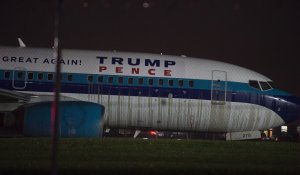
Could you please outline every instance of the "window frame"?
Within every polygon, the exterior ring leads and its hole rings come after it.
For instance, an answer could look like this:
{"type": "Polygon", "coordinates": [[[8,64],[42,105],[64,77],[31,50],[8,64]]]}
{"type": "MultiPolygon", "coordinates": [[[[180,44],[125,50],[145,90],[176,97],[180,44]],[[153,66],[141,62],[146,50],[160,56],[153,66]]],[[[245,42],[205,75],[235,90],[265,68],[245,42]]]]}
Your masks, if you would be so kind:
{"type": "Polygon", "coordinates": [[[101,83],[100,84],[104,82],[104,76],[103,75],[99,75],[97,81],[99,82],[97,83],[101,83]]]}
{"type": "Polygon", "coordinates": [[[27,75],[27,80],[34,80],[34,72],[28,72],[27,75]]]}
{"type": "Polygon", "coordinates": [[[94,79],[93,75],[88,75],[87,78],[87,82],[89,83],[93,83],[94,79]]]}
{"type": "MultiPolygon", "coordinates": [[[[25,75],[27,74],[23,74],[26,72],[22,71],[17,71],[17,73],[16,71],[17,75],[16,79],[19,80],[23,80],[25,75]]],[[[26,76],[26,78],[27,78],[27,77],[26,76]]]]}
{"type": "Polygon", "coordinates": [[[3,74],[4,78],[5,79],[7,80],[11,78],[11,71],[4,71],[4,76],[3,74]]]}
{"type": "Polygon", "coordinates": [[[178,80],[178,87],[184,87],[184,81],[185,80],[182,79],[178,80]]]}
{"type": "Polygon", "coordinates": [[[172,79],[168,79],[168,85],[169,87],[173,87],[174,85],[174,80],[172,79]]]}
{"type": "Polygon", "coordinates": [[[108,84],[113,84],[114,80],[114,77],[113,76],[109,76],[108,79],[108,84]]]}
{"type": "Polygon", "coordinates": [[[160,79],[162,78],[158,79],[158,86],[163,86],[164,84],[164,79],[160,79]]]}
{"type": "Polygon", "coordinates": [[[119,77],[118,78],[118,84],[123,84],[124,82],[124,78],[125,77],[121,76],[119,77]]]}
{"type": "Polygon", "coordinates": [[[134,81],[133,77],[128,77],[127,81],[128,85],[133,85],[134,83],[134,81]]]}
{"type": "Polygon", "coordinates": [[[149,86],[153,86],[154,85],[154,81],[153,78],[149,78],[148,80],[148,84],[149,86]]]}
{"type": "Polygon", "coordinates": [[[37,80],[41,81],[44,80],[44,76],[43,72],[38,72],[37,76],[37,80]]]}
{"type": "Polygon", "coordinates": [[[258,81],[256,80],[249,80],[248,83],[249,86],[254,89],[262,91],[262,89],[258,81]],[[250,84],[254,83],[258,86],[257,87],[250,84]]]}
{"type": "Polygon", "coordinates": [[[138,85],[144,85],[144,78],[138,78],[138,85]]]}
{"type": "Polygon", "coordinates": [[[266,81],[259,81],[260,86],[262,90],[263,91],[267,91],[273,89],[271,85],[270,87],[270,84],[266,81]]]}
{"type": "Polygon", "coordinates": [[[190,88],[193,88],[194,86],[194,80],[189,80],[188,83],[190,88]]]}
{"type": "Polygon", "coordinates": [[[49,81],[53,81],[54,79],[54,74],[52,73],[48,73],[47,76],[47,80],[49,81]],[[52,78],[49,78],[50,77],[52,78]]]}
{"type": "Polygon", "coordinates": [[[73,81],[73,74],[67,74],[67,81],[69,82],[73,81]]]}

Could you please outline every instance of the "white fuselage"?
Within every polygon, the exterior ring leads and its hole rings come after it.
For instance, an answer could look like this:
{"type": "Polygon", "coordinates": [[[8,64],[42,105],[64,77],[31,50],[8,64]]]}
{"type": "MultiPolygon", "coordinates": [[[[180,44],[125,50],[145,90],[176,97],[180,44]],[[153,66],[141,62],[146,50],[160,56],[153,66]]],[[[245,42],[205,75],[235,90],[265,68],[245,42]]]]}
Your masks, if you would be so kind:
{"type": "MultiPolygon", "coordinates": [[[[105,127],[128,128],[150,128],[164,130],[224,132],[262,130],[282,125],[284,121],[280,115],[264,105],[260,105],[260,99],[265,93],[248,86],[249,80],[253,80],[266,82],[271,80],[259,73],[237,66],[225,63],[203,59],[149,54],[85,51],[63,50],[62,72],[66,80],[62,82],[62,96],[85,101],[99,103],[105,106],[105,112],[104,121],[105,127]],[[252,103],[248,98],[255,98],[252,103]],[[93,77],[89,81],[88,75],[93,77]],[[101,76],[104,80],[100,81],[101,76]]],[[[3,77],[8,71],[12,72],[10,78],[1,79],[3,83],[13,84],[1,87],[10,87],[7,89],[36,94],[50,95],[52,91],[46,90],[53,86],[53,81],[46,78],[50,74],[54,74],[56,61],[52,59],[52,51],[48,49],[36,49],[24,48],[20,49],[0,47],[0,67],[3,77]],[[22,71],[24,72],[23,84],[19,85],[17,74],[22,71]],[[44,78],[38,79],[39,74],[44,73],[44,78]],[[32,79],[27,78],[29,74],[33,75],[32,79]]]]}

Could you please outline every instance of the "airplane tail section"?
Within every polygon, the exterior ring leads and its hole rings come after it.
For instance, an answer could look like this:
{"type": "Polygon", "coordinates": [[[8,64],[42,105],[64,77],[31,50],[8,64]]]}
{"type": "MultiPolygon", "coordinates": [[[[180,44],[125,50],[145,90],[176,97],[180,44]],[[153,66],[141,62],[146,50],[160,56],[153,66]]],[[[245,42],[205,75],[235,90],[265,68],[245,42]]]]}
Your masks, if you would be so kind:
{"type": "Polygon", "coordinates": [[[18,43],[19,41],[20,48],[22,48],[26,47],[25,43],[23,42],[21,38],[18,38],[18,43]]]}

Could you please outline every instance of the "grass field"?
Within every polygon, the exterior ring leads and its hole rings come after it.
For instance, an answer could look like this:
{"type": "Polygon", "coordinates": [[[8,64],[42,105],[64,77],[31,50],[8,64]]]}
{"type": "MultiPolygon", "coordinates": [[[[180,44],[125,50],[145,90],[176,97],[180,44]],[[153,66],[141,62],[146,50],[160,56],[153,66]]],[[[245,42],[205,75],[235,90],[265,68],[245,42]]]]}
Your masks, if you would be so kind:
{"type": "MultiPolygon", "coordinates": [[[[251,141],[235,142],[195,140],[168,140],[164,139],[152,140],[147,140],[124,138],[84,139],[61,139],[59,146],[59,174],[164,174],[258,174],[300,174],[300,143],[287,143],[269,142],[251,141]]],[[[0,174],[49,174],[50,146],[50,139],[46,138],[0,138],[0,174]]]]}

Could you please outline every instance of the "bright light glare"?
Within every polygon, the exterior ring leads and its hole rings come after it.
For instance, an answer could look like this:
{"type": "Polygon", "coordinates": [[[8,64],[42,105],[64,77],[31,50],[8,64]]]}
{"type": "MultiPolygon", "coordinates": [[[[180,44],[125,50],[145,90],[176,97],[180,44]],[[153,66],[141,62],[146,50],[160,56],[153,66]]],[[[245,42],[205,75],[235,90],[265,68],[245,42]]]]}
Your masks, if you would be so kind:
{"type": "Polygon", "coordinates": [[[151,130],[150,132],[149,132],[151,136],[155,136],[157,134],[156,131],[151,130]]]}
{"type": "Polygon", "coordinates": [[[143,5],[144,8],[149,8],[150,6],[150,4],[148,2],[144,2],[143,5]]]}

